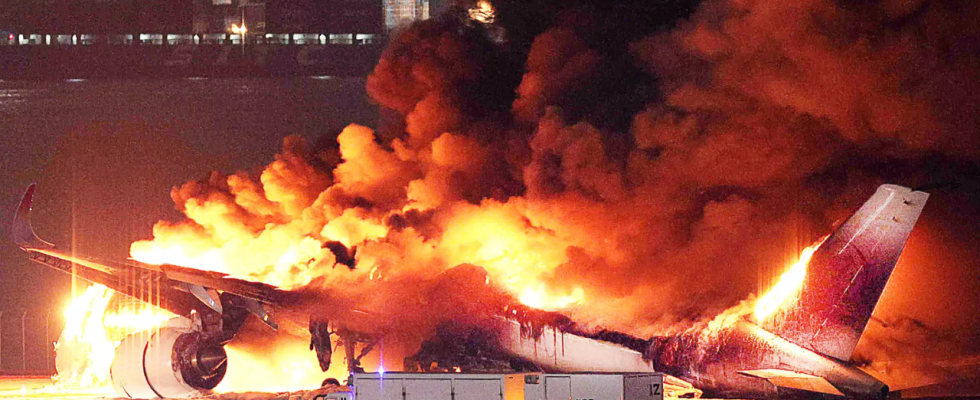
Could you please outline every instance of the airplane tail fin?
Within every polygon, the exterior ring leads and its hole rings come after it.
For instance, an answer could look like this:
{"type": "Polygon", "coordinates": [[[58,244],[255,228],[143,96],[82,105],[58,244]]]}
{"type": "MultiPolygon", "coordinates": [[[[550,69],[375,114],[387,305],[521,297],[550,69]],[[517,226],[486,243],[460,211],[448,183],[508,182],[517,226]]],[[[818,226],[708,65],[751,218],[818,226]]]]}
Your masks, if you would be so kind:
{"type": "Polygon", "coordinates": [[[806,276],[795,306],[789,307],[759,323],[765,329],[801,346],[839,360],[849,360],[929,195],[926,193],[895,185],[881,185],[870,199],[826,240],[815,252],[809,262],[806,276]]]}
{"type": "Polygon", "coordinates": [[[13,222],[9,234],[11,239],[24,249],[33,249],[52,248],[55,246],[39,238],[35,233],[31,224],[31,212],[36,184],[31,184],[27,189],[18,207],[14,212],[13,217],[13,222]]]}

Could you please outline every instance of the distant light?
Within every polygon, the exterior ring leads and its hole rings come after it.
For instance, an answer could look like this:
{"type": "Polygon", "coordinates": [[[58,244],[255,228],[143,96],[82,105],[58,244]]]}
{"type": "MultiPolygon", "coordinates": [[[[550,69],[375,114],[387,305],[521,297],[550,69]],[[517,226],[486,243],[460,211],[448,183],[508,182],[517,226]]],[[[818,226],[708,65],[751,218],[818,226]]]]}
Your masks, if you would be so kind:
{"type": "Polygon", "coordinates": [[[86,81],[85,79],[73,78],[74,79],[69,79],[65,80],[65,82],[76,83],[80,82],[84,82],[86,81]]]}
{"type": "Polygon", "coordinates": [[[322,75],[320,76],[311,76],[312,79],[323,80],[331,80],[336,78],[333,76],[326,75],[322,75]]]}
{"type": "Polygon", "coordinates": [[[231,32],[235,34],[243,35],[247,34],[248,30],[247,26],[243,23],[240,27],[236,24],[232,24],[231,28],[231,32]]]}
{"type": "Polygon", "coordinates": [[[8,40],[12,41],[15,40],[15,35],[13,34],[9,34],[8,36],[8,40]]]}
{"type": "Polygon", "coordinates": [[[385,369],[382,364],[378,370],[379,375],[384,375],[385,373],[385,369]]]}
{"type": "Polygon", "coordinates": [[[494,22],[496,16],[496,12],[491,3],[486,0],[479,0],[474,8],[469,9],[468,12],[470,19],[485,24],[489,24],[494,22]]]}

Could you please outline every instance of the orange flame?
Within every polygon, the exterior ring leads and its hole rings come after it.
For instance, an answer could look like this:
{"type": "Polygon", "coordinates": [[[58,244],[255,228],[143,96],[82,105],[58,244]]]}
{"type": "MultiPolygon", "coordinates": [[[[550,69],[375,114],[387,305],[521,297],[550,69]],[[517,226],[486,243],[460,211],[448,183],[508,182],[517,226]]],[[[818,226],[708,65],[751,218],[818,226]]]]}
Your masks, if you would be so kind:
{"type": "MultiPolygon", "coordinates": [[[[302,205],[287,205],[304,197],[302,188],[286,187],[298,181],[278,182],[278,175],[293,176],[288,168],[302,169],[302,174],[315,175],[308,166],[289,166],[284,155],[263,172],[260,185],[249,181],[246,175],[231,175],[218,184],[231,187],[233,192],[190,198],[181,205],[190,221],[180,224],[158,223],[154,228],[154,240],[134,242],[129,252],[134,259],[149,264],[165,263],[221,272],[290,289],[308,285],[315,279],[326,279],[323,285],[339,284],[350,285],[362,281],[422,272],[431,276],[465,262],[486,268],[493,283],[502,287],[528,305],[549,310],[563,309],[586,301],[583,287],[556,287],[547,282],[557,268],[568,260],[566,239],[530,222],[526,201],[517,198],[502,202],[487,200],[478,205],[462,202],[446,206],[452,212],[440,221],[441,235],[427,239],[414,229],[392,232],[384,222],[389,215],[421,205],[411,201],[385,215],[376,215],[359,208],[335,209],[330,200],[334,189],[376,191],[364,194],[387,198],[395,185],[390,183],[400,172],[396,169],[387,170],[402,155],[377,148],[371,130],[351,125],[338,137],[345,158],[350,154],[351,160],[336,167],[338,181],[315,199],[307,198],[302,205]],[[339,242],[349,249],[357,248],[357,269],[343,274],[336,270],[337,256],[325,245],[329,242],[339,242]],[[268,221],[251,225],[242,209],[253,216],[267,217],[268,221]]],[[[177,199],[184,190],[197,193],[201,188],[192,183],[173,190],[177,199]]],[[[468,142],[448,138],[436,142],[448,146],[470,146],[468,142]]],[[[452,164],[452,158],[440,156],[440,164],[452,164]]],[[[322,185],[316,177],[305,176],[305,181],[322,185]]],[[[452,148],[437,153],[454,154],[452,148]]]]}
{"type": "Polygon", "coordinates": [[[493,23],[496,16],[496,12],[491,3],[486,0],[479,0],[475,7],[469,9],[468,14],[471,20],[486,24],[493,23]]]}
{"type": "Polygon", "coordinates": [[[114,311],[110,306],[114,292],[102,285],[92,285],[81,295],[73,299],[65,311],[65,327],[58,341],[55,345],[57,374],[54,379],[63,388],[75,390],[97,390],[112,391],[109,370],[115,355],[115,348],[126,335],[156,327],[173,317],[171,313],[143,303],[136,306],[126,306],[114,311]]]}
{"type": "Polygon", "coordinates": [[[113,293],[101,285],[92,285],[83,294],[73,299],[64,314],[66,319],[64,330],[55,346],[56,352],[56,368],[58,373],[53,380],[67,388],[78,389],[101,388],[111,389],[109,378],[109,368],[113,358],[116,344],[108,338],[102,322],[106,310],[113,293]]]}
{"type": "Polygon", "coordinates": [[[328,376],[343,381],[346,374],[346,366],[343,362],[343,355],[339,352],[335,356],[330,370],[325,374],[321,371],[316,358],[309,349],[308,339],[288,338],[277,337],[275,351],[269,352],[257,352],[238,347],[234,342],[225,347],[228,358],[228,369],[224,379],[214,390],[219,393],[248,391],[279,392],[314,389],[320,387],[323,380],[328,376]]]}
{"type": "Polygon", "coordinates": [[[826,240],[829,235],[822,238],[802,251],[797,261],[785,272],[780,277],[778,282],[765,294],[757,299],[753,315],[757,322],[763,321],[782,307],[786,300],[796,293],[802,286],[806,276],[808,264],[813,254],[826,240]]]}

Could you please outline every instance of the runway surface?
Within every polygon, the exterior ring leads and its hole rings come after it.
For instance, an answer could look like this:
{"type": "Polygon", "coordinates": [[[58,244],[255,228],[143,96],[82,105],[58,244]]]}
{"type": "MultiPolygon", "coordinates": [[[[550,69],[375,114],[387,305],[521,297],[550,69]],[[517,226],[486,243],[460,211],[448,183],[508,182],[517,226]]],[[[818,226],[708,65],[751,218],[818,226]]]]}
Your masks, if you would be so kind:
{"type": "Polygon", "coordinates": [[[56,386],[49,376],[0,376],[0,399],[58,399],[79,400],[116,398],[115,393],[104,391],[75,391],[62,388],[56,386]]]}
{"type": "MultiPolygon", "coordinates": [[[[100,391],[80,391],[57,387],[49,377],[41,376],[0,376],[0,399],[51,399],[86,400],[120,399],[112,390],[100,391]]],[[[254,392],[218,393],[203,397],[197,399],[218,400],[312,400],[318,395],[342,390],[345,388],[339,387],[327,387],[315,390],[276,393],[254,392]]]]}

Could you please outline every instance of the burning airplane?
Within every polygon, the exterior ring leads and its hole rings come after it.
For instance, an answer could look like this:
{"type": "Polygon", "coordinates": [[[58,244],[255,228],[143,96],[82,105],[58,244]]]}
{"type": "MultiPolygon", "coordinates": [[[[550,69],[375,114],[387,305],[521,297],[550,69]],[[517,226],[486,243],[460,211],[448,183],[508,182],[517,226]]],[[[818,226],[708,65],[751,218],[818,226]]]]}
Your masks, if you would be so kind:
{"type": "MultiPolygon", "coordinates": [[[[461,336],[452,334],[454,326],[472,337],[474,331],[483,334],[484,357],[492,361],[479,367],[449,359],[424,344],[412,360],[423,370],[435,365],[461,370],[513,370],[638,372],[655,370],[672,374],[716,395],[765,398],[812,392],[856,398],[883,398],[889,393],[886,385],[848,363],[888,278],[929,195],[896,185],[884,185],[835,232],[806,252],[770,293],[759,298],[753,306],[737,306],[704,325],[678,335],[644,340],[616,332],[590,330],[557,313],[540,311],[496,295],[485,268],[461,265],[440,276],[446,284],[430,286],[434,299],[461,286],[476,308],[447,310],[444,325],[437,330],[437,348],[448,348],[461,336]],[[504,360],[503,364],[493,364],[492,359],[504,360]]],[[[301,290],[285,290],[272,285],[235,278],[226,274],[168,264],[99,262],[69,255],[37,237],[29,220],[36,186],[29,187],[16,211],[11,236],[34,262],[69,273],[137,299],[156,298],[155,305],[178,316],[151,331],[128,336],[117,346],[111,368],[112,383],[120,395],[132,397],[176,397],[210,391],[222,380],[228,366],[224,344],[232,341],[250,314],[272,329],[278,329],[277,316],[308,322],[313,344],[324,372],[329,366],[334,343],[343,343],[350,371],[360,370],[360,360],[380,342],[397,339],[383,313],[346,307],[344,301],[320,296],[312,304],[301,290]]]]}

